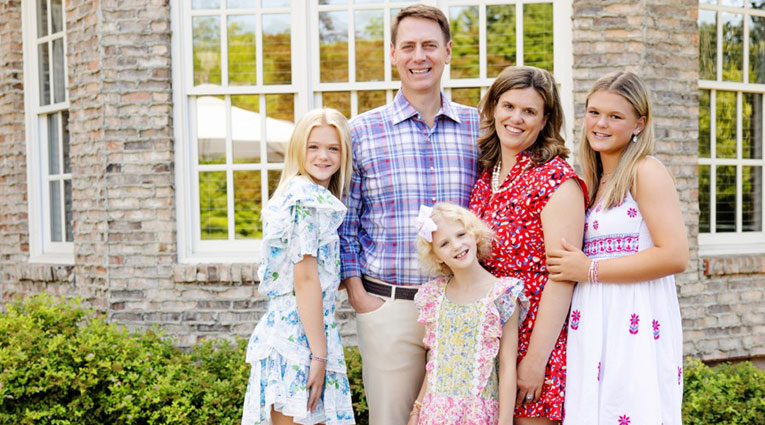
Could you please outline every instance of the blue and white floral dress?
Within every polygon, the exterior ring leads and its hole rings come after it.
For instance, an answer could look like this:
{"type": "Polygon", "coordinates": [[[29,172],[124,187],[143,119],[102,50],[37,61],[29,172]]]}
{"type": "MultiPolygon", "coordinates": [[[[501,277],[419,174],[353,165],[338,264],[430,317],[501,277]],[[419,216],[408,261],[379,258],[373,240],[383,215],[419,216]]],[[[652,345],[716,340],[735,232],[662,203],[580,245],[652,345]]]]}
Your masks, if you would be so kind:
{"type": "Polygon", "coordinates": [[[269,202],[263,212],[263,258],[258,274],[260,279],[259,292],[268,298],[268,307],[252,334],[247,347],[246,360],[252,367],[243,409],[242,425],[270,424],[271,408],[295,419],[295,423],[337,425],[354,423],[350,391],[339,330],[335,317],[336,302],[340,277],[339,239],[337,231],[347,208],[325,188],[310,181],[304,177],[293,177],[284,190],[269,202]],[[316,257],[323,301],[323,317],[328,356],[323,394],[314,413],[307,410],[309,394],[306,387],[310,363],[310,348],[299,317],[294,289],[294,265],[308,255],[316,257]]]}

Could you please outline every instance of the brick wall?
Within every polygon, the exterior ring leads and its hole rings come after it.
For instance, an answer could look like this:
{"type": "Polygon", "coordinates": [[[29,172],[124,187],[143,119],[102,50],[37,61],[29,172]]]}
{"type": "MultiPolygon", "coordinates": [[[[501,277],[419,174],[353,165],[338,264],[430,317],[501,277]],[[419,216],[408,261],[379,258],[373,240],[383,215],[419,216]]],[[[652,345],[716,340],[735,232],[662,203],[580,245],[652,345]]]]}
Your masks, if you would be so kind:
{"type": "MultiPolygon", "coordinates": [[[[21,49],[21,1],[0,2],[0,250],[0,280],[3,298],[42,291],[80,296],[114,321],[136,328],[159,324],[186,346],[202,338],[249,334],[265,306],[256,291],[256,264],[187,265],[177,263],[174,168],[173,113],[172,94],[170,6],[167,0],[116,1],[68,0],[67,5],[69,83],[75,265],[29,264],[22,54],[21,49]]],[[[711,360],[765,355],[765,316],[763,280],[765,256],[726,258],[699,258],[697,245],[698,219],[696,163],[698,129],[696,1],[628,1],[577,0],[573,2],[575,112],[580,126],[585,95],[594,80],[609,71],[628,68],[641,74],[653,91],[658,155],[675,177],[693,249],[689,269],[677,279],[684,321],[686,353],[711,360]]],[[[338,314],[346,343],[355,343],[355,326],[349,306],[344,300],[338,314]]]]}

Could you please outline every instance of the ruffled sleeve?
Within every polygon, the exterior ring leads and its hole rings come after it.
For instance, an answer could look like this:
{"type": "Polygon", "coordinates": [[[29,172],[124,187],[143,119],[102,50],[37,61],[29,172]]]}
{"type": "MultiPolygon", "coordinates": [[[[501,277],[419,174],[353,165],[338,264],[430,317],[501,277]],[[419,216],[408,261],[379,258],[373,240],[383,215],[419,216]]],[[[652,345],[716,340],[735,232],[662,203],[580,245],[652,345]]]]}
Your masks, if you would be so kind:
{"type": "Polygon", "coordinates": [[[500,285],[506,289],[494,300],[500,319],[500,325],[503,326],[516,310],[516,308],[520,308],[519,313],[519,324],[524,320],[528,312],[529,306],[529,301],[524,292],[524,285],[521,280],[510,278],[504,278],[500,281],[508,281],[500,285]]]}
{"type": "Polygon", "coordinates": [[[414,303],[418,310],[418,323],[423,324],[425,328],[425,335],[423,342],[427,347],[432,348],[435,346],[436,338],[436,330],[438,318],[438,311],[443,298],[444,286],[445,279],[440,278],[428,282],[422,285],[415,296],[414,303]]]}
{"type": "Polygon", "coordinates": [[[337,230],[345,215],[345,206],[325,188],[315,184],[302,177],[295,177],[289,181],[280,194],[270,201],[263,212],[263,259],[258,273],[261,282],[259,288],[261,293],[270,297],[291,292],[293,288],[293,266],[307,255],[315,256],[320,267],[336,271],[338,265],[331,258],[330,245],[339,241],[337,230]]]}

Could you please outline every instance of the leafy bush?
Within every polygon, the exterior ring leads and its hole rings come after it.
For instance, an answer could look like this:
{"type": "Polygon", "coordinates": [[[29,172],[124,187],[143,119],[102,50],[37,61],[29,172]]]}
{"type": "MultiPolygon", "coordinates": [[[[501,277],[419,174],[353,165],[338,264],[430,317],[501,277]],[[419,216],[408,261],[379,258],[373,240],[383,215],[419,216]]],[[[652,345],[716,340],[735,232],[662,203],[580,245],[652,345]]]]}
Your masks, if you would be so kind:
{"type": "Polygon", "coordinates": [[[75,301],[56,301],[42,294],[8,306],[8,313],[0,317],[0,424],[239,424],[249,368],[243,360],[244,340],[235,345],[225,342],[210,342],[198,345],[186,353],[174,347],[170,341],[153,331],[133,334],[105,321],[91,311],[80,308],[75,301]]]}
{"type": "MultiPolygon", "coordinates": [[[[80,307],[76,301],[61,301],[46,295],[39,295],[7,306],[7,313],[0,315],[0,424],[127,424],[239,424],[250,368],[245,361],[246,338],[235,342],[213,341],[197,345],[185,352],[173,346],[172,341],[153,331],[130,333],[89,310],[80,307]]],[[[357,421],[360,425],[368,424],[366,403],[361,378],[361,361],[357,348],[347,348],[348,369],[357,421]]]]}
{"type": "Polygon", "coordinates": [[[743,362],[735,364],[724,364],[711,368],[698,360],[687,360],[685,371],[683,414],[683,425],[760,425],[765,424],[765,372],[759,369],[750,362],[743,362]]]}

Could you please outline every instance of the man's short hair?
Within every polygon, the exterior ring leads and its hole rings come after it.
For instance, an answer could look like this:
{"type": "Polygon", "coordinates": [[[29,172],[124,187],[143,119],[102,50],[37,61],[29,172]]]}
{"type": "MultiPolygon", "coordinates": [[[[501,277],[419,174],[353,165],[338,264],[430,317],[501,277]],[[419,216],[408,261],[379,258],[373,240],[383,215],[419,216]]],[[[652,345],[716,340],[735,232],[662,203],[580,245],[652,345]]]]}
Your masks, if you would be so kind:
{"type": "Polygon", "coordinates": [[[404,19],[410,17],[432,20],[438,24],[444,37],[444,42],[448,43],[451,39],[449,23],[446,17],[440,9],[432,6],[421,4],[415,4],[402,9],[395,18],[391,26],[391,40],[394,46],[396,45],[397,31],[400,22],[404,19]]]}

